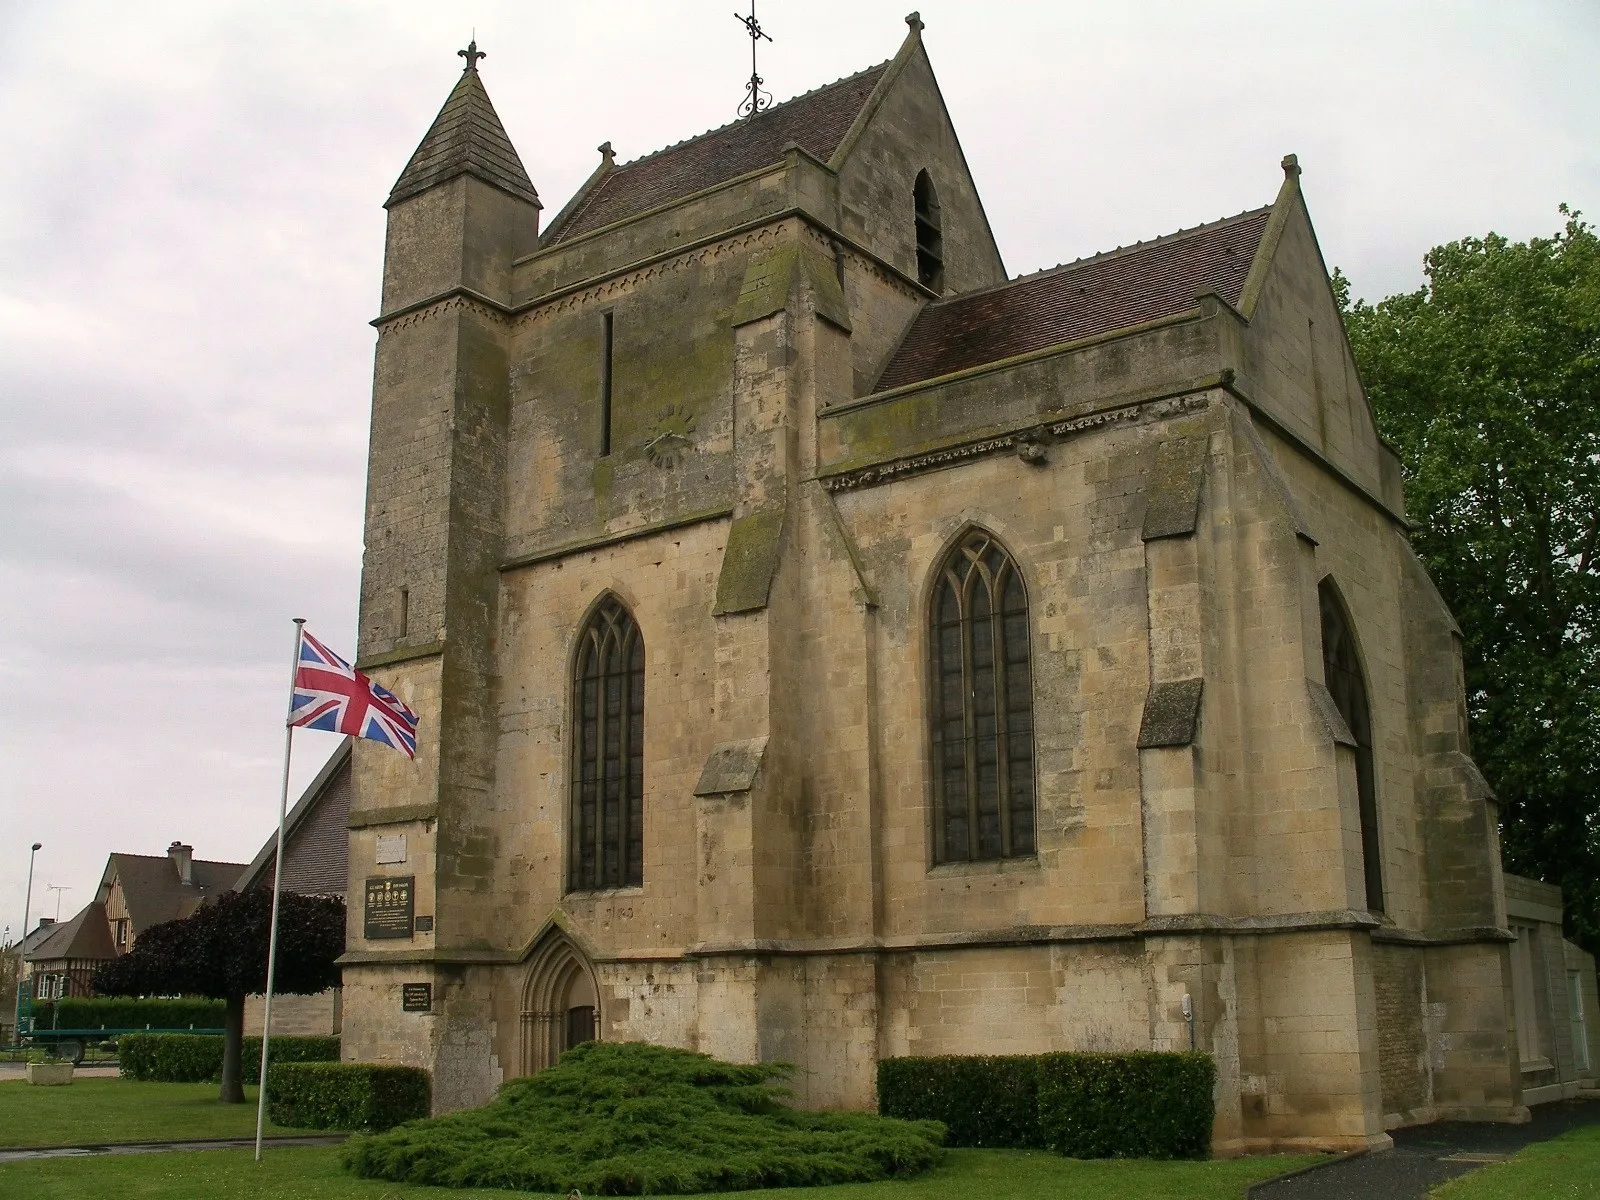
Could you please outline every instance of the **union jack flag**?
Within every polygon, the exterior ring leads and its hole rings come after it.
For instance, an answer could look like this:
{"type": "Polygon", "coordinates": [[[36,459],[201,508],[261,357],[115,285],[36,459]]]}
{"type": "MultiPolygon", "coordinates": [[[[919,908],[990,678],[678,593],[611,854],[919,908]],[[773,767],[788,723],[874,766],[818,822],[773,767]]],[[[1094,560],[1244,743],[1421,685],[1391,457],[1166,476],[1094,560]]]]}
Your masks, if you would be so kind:
{"type": "Polygon", "coordinates": [[[405,753],[410,758],[415,758],[417,717],[401,700],[354,668],[308,633],[303,631],[288,724],[351,735],[384,743],[405,753]]]}

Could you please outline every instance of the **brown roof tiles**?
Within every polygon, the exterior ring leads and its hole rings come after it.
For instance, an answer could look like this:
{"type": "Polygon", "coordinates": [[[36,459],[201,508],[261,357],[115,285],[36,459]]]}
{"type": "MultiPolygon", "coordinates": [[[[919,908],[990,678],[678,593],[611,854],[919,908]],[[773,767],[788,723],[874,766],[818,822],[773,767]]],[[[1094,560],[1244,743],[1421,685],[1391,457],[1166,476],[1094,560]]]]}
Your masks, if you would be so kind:
{"type": "Polygon", "coordinates": [[[748,172],[781,161],[783,146],[792,141],[814,157],[827,162],[845,137],[889,64],[884,63],[767,109],[757,117],[736,122],[619,167],[604,176],[552,233],[552,245],[644,212],[748,172]]]}
{"type": "Polygon", "coordinates": [[[1272,209],[1264,208],[1148,242],[1082,260],[975,293],[966,294],[930,304],[919,313],[879,379],[876,391],[887,390],[1067,342],[1132,326],[1192,309],[1198,293],[1215,292],[1236,307],[1272,209]]]}
{"type": "Polygon", "coordinates": [[[102,899],[113,877],[120,879],[124,899],[135,937],[151,926],[191,915],[204,900],[230,890],[247,864],[192,859],[190,885],[182,882],[170,857],[114,853],[109,856],[98,899],[102,899]]]}

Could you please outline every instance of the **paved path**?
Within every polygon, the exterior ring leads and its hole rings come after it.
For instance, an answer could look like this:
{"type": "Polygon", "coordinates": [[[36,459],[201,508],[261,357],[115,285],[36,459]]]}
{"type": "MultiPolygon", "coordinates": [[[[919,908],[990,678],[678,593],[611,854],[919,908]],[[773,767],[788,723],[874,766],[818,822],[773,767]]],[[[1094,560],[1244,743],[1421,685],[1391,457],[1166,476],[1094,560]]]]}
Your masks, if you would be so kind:
{"type": "MultiPolygon", "coordinates": [[[[158,1142],[8,1149],[0,1149],[0,1163],[27,1160],[82,1157],[97,1155],[118,1155],[245,1148],[254,1149],[254,1138],[233,1138],[167,1142],[158,1142]]],[[[265,1139],[264,1148],[291,1146],[326,1146],[342,1144],[347,1135],[272,1137],[265,1139]]]]}
{"type": "Polygon", "coordinates": [[[1481,1122],[1441,1122],[1392,1132],[1395,1149],[1347,1159],[1287,1180],[1258,1185],[1249,1192],[1251,1200],[1415,1200],[1443,1182],[1505,1158],[1525,1147],[1581,1126],[1600,1124],[1600,1100],[1573,1100],[1536,1106],[1530,1124],[1518,1125],[1481,1122]]]}

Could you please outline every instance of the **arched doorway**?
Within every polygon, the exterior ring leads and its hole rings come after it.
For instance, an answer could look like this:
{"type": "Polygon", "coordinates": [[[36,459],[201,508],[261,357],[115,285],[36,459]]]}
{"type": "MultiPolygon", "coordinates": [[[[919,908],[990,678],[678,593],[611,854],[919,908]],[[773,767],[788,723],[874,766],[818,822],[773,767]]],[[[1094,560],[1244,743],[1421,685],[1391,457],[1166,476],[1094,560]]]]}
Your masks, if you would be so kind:
{"type": "Polygon", "coordinates": [[[558,929],[552,928],[541,940],[532,957],[524,986],[521,1015],[522,1073],[529,1076],[555,1063],[562,1053],[572,1046],[599,1038],[600,1024],[599,994],[592,966],[576,945],[558,929]]]}

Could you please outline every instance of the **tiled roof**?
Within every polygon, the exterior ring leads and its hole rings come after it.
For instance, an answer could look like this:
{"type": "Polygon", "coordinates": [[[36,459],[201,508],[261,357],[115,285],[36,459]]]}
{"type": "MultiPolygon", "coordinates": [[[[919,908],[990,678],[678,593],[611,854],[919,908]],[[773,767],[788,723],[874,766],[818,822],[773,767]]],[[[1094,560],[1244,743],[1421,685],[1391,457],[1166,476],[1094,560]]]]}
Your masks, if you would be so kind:
{"type": "Polygon", "coordinates": [[[462,75],[393,188],[385,207],[416,195],[459,174],[469,174],[522,199],[538,205],[538,196],[494,109],[476,69],[467,68],[462,75]]]}
{"type": "Polygon", "coordinates": [[[847,134],[889,64],[884,63],[767,109],[754,118],[738,121],[616,168],[603,177],[553,234],[552,244],[569,239],[654,208],[748,172],[781,161],[783,146],[792,141],[814,157],[827,162],[847,134]]]}
{"type": "MultiPolygon", "coordinates": [[[[352,788],[351,739],[347,738],[335,751],[287,815],[285,822],[285,865],[282,883],[286,891],[315,896],[345,895],[348,884],[348,836],[347,823],[352,788]]],[[[234,885],[240,891],[273,886],[277,835],[275,829],[234,885]]]]}
{"type": "Polygon", "coordinates": [[[887,390],[1081,338],[1118,330],[1190,309],[1199,293],[1213,291],[1236,307],[1271,212],[1269,207],[1027,276],[981,292],[965,294],[928,305],[918,315],[878,381],[877,391],[887,390]]]}
{"type": "Polygon", "coordinates": [[[170,857],[113,853],[106,872],[108,884],[113,873],[119,879],[135,937],[153,925],[191,915],[205,898],[217,896],[231,888],[245,868],[245,864],[193,859],[191,869],[192,884],[183,884],[170,857]]]}
{"type": "Polygon", "coordinates": [[[93,900],[70,920],[53,925],[51,935],[41,941],[25,954],[29,961],[39,963],[54,961],[108,959],[117,956],[112,942],[104,904],[93,900]]]}

